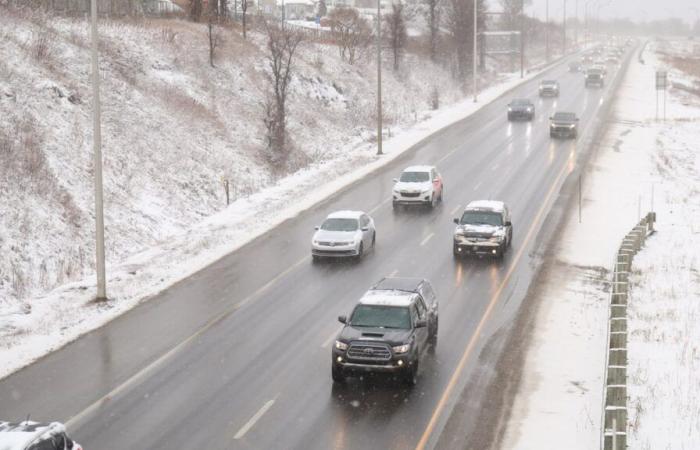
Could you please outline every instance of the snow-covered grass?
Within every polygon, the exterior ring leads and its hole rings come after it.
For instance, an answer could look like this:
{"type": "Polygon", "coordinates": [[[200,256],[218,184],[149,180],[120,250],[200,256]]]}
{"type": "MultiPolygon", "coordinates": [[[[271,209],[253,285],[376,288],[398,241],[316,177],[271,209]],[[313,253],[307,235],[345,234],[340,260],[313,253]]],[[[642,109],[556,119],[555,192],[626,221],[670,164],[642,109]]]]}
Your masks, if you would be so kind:
{"type": "Polygon", "coordinates": [[[230,30],[221,30],[226,44],[218,52],[215,69],[208,67],[205,26],[181,21],[101,22],[104,168],[109,302],[97,304],[90,302],[94,292],[91,143],[88,41],[86,24],[80,21],[26,17],[4,11],[0,18],[0,180],[1,208],[0,228],[0,377],[110,320],[163,289],[198,270],[394,158],[422,138],[462,118],[522,81],[515,76],[489,75],[494,85],[481,93],[479,105],[466,100],[446,70],[419,59],[398,73],[385,72],[384,84],[386,120],[393,134],[385,143],[386,156],[377,158],[373,144],[374,74],[371,57],[352,66],[339,59],[336,47],[308,43],[303,46],[292,86],[289,127],[298,168],[282,178],[264,162],[260,97],[264,67],[264,36],[252,31],[249,43],[230,30]],[[221,177],[231,179],[233,202],[226,208],[221,177]],[[429,111],[434,85],[440,88],[442,110],[429,111]],[[318,179],[329,180],[319,187],[318,179]]]}
{"type": "MultiPolygon", "coordinates": [[[[527,353],[522,381],[504,441],[504,448],[513,449],[551,448],[552,442],[566,442],[566,449],[597,449],[600,441],[608,304],[609,270],[622,237],[634,226],[642,214],[654,207],[658,214],[658,233],[651,238],[634,263],[636,285],[630,303],[629,377],[632,412],[630,449],[698,448],[698,379],[692,369],[698,364],[698,334],[694,327],[700,310],[698,290],[699,206],[698,152],[700,104],[692,95],[679,91],[670,92],[667,110],[668,123],[655,122],[654,71],[665,66],[655,57],[656,42],[647,49],[646,66],[633,62],[618,94],[614,110],[614,119],[584,177],[582,224],[578,224],[578,215],[574,212],[565,223],[561,241],[554,250],[556,258],[539,291],[541,303],[533,329],[534,337],[527,353]],[[640,295],[643,303],[634,303],[640,295]]],[[[671,71],[672,80],[684,77],[677,71],[671,71]]]]}
{"type": "MultiPolygon", "coordinates": [[[[652,158],[651,178],[658,180],[655,186],[655,209],[657,213],[657,233],[646,242],[646,247],[635,257],[628,311],[628,406],[630,410],[628,429],[628,448],[633,449],[700,449],[700,377],[700,330],[697,325],[700,318],[700,171],[700,97],[684,92],[672,92],[669,98],[670,121],[655,126],[652,136],[640,148],[652,158]]],[[[676,54],[671,62],[693,50],[685,41],[669,41],[658,46],[663,50],[657,64],[669,60],[669,50],[676,54]]],[[[670,75],[689,85],[699,74],[676,67],[670,75]]]]}

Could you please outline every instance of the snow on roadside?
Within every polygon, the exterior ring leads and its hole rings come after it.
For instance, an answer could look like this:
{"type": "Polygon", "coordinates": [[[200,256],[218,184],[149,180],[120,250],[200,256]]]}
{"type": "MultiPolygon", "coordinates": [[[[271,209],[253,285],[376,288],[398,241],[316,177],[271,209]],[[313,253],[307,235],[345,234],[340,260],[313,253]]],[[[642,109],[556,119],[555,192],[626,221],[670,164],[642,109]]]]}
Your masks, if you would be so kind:
{"type": "MultiPolygon", "coordinates": [[[[436,112],[421,113],[419,122],[392,129],[393,137],[385,142],[386,157],[375,157],[373,146],[361,140],[348,140],[334,148],[332,154],[258,192],[234,202],[224,210],[210,215],[184,231],[177,232],[179,226],[173,225],[170,234],[123,261],[108,263],[109,303],[97,304],[89,302],[94,296],[94,276],[90,274],[79,280],[63,285],[47,294],[33,299],[29,309],[0,301],[0,345],[4,348],[0,355],[0,378],[7,375],[47,353],[102,325],[179,280],[188,276],[340,189],[390,161],[430,134],[469,115],[506,91],[523,82],[515,74],[480,93],[480,102],[476,105],[470,100],[465,100],[436,112]],[[318,179],[332,180],[319,187],[318,179]],[[297,199],[294,205],[289,206],[288,197],[297,199]]],[[[157,211],[165,207],[157,196],[145,194],[139,198],[144,202],[155,201],[157,211]]],[[[159,61],[152,64],[152,69],[165,68],[172,70],[169,62],[159,61]]],[[[82,201],[89,204],[89,190],[85,189],[82,201]]],[[[200,95],[194,86],[186,85],[188,89],[195,89],[189,97],[200,95]]],[[[540,72],[532,72],[525,79],[535,77],[540,72]]],[[[113,33],[125,33],[120,27],[113,33]]],[[[150,59],[160,59],[152,54],[150,59]]],[[[171,82],[174,74],[167,76],[171,82]]],[[[313,79],[305,80],[313,85],[313,79]]]]}
{"type": "MultiPolygon", "coordinates": [[[[628,448],[632,450],[661,449],[700,449],[700,379],[697,374],[700,367],[700,239],[700,135],[700,98],[682,91],[672,92],[669,98],[669,121],[657,125],[651,139],[641,143],[639,150],[651,155],[653,163],[651,175],[658,182],[655,186],[656,231],[634,261],[628,310],[628,448]]],[[[685,56],[691,50],[684,41],[661,42],[657,47],[662,57],[653,61],[649,71],[666,59],[669,51],[685,56]]],[[[671,80],[679,80],[685,85],[692,85],[695,77],[671,68],[671,80]]]]}
{"type": "MultiPolygon", "coordinates": [[[[582,223],[578,224],[578,214],[573,211],[565,223],[561,241],[555,247],[556,260],[539,291],[541,304],[533,329],[534,337],[526,355],[521,384],[503,442],[503,448],[520,450],[550,448],[553,442],[566,442],[566,448],[572,450],[598,448],[600,441],[603,395],[603,381],[608,311],[609,272],[615,252],[624,236],[639,219],[640,207],[642,215],[651,208],[652,200],[659,214],[660,232],[647,242],[650,248],[664,236],[671,241],[659,245],[669,254],[677,250],[682,244],[673,245],[674,233],[663,225],[664,221],[679,224],[686,232],[678,233],[688,239],[689,223],[699,223],[696,208],[694,219],[670,213],[661,206],[669,182],[693,188],[697,197],[697,166],[693,174],[688,161],[698,161],[688,154],[656,151],[666,133],[688,142],[698,142],[698,136],[689,132],[697,125],[700,109],[670,97],[667,114],[675,122],[664,124],[655,122],[655,93],[652,87],[657,60],[653,54],[655,46],[651,45],[646,53],[646,66],[633,61],[619,92],[613,112],[614,119],[604,137],[599,152],[591,161],[583,177],[584,186],[582,223]],[[685,161],[683,170],[671,171],[657,170],[659,162],[671,161],[677,157],[685,161]]],[[[629,448],[698,448],[660,445],[657,440],[650,445],[629,448]]],[[[698,244],[682,247],[697,254],[698,244]]],[[[677,199],[670,199],[669,205],[679,206],[677,199]]],[[[663,368],[658,359],[649,363],[663,368]]],[[[692,203],[692,197],[685,197],[684,204],[692,203]]],[[[644,263],[635,261],[636,268],[641,269],[644,263]]],[[[698,419],[697,406],[691,416],[698,419]]],[[[657,436],[666,437],[667,432],[659,432],[657,436]]],[[[651,409],[655,401],[644,404],[651,409]]],[[[652,349],[647,355],[656,354],[652,349]]]]}

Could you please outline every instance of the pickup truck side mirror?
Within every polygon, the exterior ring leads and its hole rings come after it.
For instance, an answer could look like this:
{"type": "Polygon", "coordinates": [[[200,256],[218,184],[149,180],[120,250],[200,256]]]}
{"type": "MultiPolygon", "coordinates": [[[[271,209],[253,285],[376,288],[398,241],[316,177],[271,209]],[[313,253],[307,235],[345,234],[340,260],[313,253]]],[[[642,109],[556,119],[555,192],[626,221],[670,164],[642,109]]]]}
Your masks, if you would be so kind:
{"type": "Polygon", "coordinates": [[[420,319],[415,322],[415,328],[423,328],[427,326],[427,324],[426,320],[422,319],[420,319]]]}
{"type": "Polygon", "coordinates": [[[340,323],[347,324],[347,317],[344,315],[340,315],[339,317],[338,315],[338,320],[340,323]]]}
{"type": "Polygon", "coordinates": [[[513,225],[512,224],[511,221],[506,221],[505,224],[505,226],[509,227],[513,225]]]}
{"type": "Polygon", "coordinates": [[[459,224],[459,220],[458,218],[454,218],[453,221],[455,224],[459,224]]]}
{"type": "Polygon", "coordinates": [[[315,230],[319,230],[320,228],[320,226],[315,226],[314,228],[315,230]]]}

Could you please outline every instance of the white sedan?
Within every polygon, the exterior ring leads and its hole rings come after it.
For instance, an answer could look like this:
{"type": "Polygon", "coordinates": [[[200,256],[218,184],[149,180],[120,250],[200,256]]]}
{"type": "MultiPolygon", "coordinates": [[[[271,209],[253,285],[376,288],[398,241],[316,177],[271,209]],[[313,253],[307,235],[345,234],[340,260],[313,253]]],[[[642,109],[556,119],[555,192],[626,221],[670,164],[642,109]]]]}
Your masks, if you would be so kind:
{"type": "Polygon", "coordinates": [[[330,214],[321,225],[316,227],[316,231],[312,239],[312,256],[314,262],[323,257],[349,257],[360,259],[366,250],[375,247],[376,237],[376,232],[373,218],[361,211],[340,211],[330,214]]]}

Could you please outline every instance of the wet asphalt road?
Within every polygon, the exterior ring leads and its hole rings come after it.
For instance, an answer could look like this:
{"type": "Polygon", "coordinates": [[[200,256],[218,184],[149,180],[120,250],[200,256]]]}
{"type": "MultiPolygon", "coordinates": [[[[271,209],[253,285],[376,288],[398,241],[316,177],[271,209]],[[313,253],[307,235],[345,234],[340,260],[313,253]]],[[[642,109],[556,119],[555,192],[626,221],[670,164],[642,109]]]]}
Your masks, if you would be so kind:
{"type": "Polygon", "coordinates": [[[390,164],[121,317],[0,382],[0,414],[4,420],[21,418],[29,414],[36,420],[67,421],[72,435],[87,449],[376,449],[403,449],[434,445],[463,386],[474,376],[478,358],[482,361],[479,377],[489,376],[482,363],[497,359],[487,351],[491,337],[507,332],[540,262],[537,250],[547,243],[547,236],[538,234],[564,180],[587,149],[597,112],[609,89],[584,89],[583,77],[558,65],[543,77],[561,81],[561,96],[557,99],[538,99],[536,78],[468,118],[434,135],[390,164]],[[441,303],[438,350],[422,365],[418,385],[411,390],[380,376],[334,388],[330,375],[330,346],[340,326],[335,317],[348,313],[365,290],[382,276],[424,276],[432,281],[441,303]],[[502,262],[485,259],[454,261],[451,250],[453,219],[471,199],[502,199],[511,206],[514,229],[513,246],[502,262]],[[308,245],[314,228],[331,210],[363,209],[375,217],[378,246],[359,263],[311,264],[308,245]],[[419,208],[393,212],[390,201],[392,182],[405,165],[435,163],[445,179],[445,199],[434,211],[419,208]],[[557,109],[578,112],[582,134],[578,141],[549,139],[547,118],[557,109]],[[531,97],[537,108],[534,122],[507,122],[505,105],[514,97],[531,97]]]}

